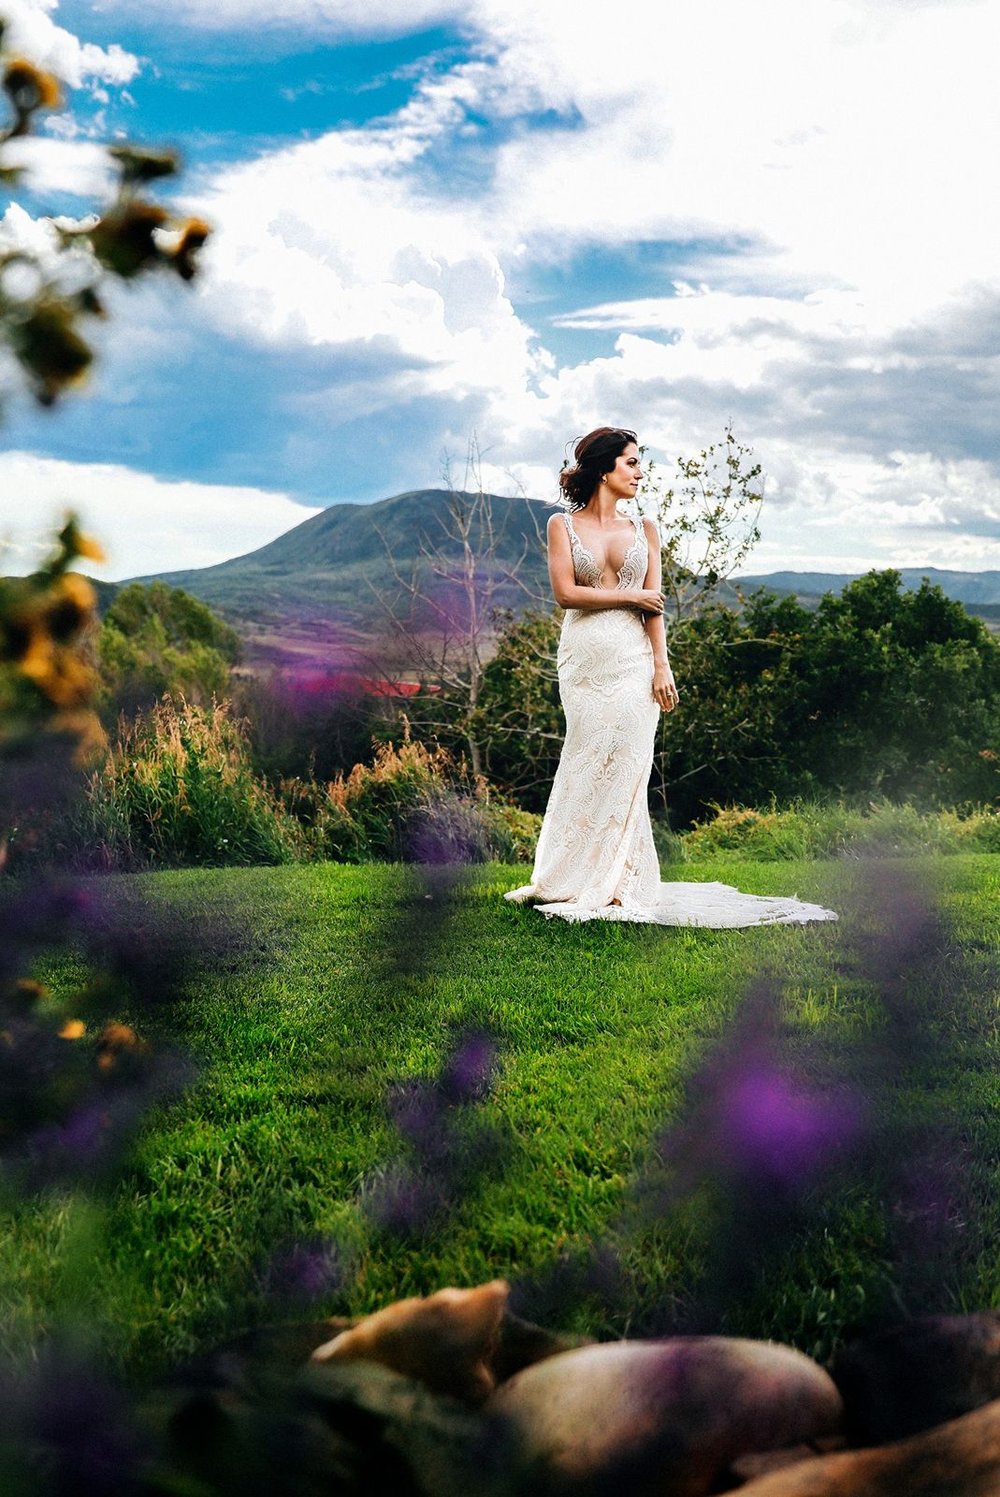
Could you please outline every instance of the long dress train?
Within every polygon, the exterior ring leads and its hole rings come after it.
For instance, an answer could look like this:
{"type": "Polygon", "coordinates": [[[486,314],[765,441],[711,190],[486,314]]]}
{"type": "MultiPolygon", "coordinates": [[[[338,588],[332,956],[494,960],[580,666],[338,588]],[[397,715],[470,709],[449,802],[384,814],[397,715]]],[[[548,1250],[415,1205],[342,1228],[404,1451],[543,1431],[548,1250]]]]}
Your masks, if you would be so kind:
{"type": "MultiPolygon", "coordinates": [[[[646,798],[660,708],[652,696],[653,656],[641,612],[628,607],[565,611],[557,658],[560,694],[566,720],[566,737],[540,833],[531,883],[504,896],[516,902],[534,901],[542,913],[577,922],[595,919],[720,928],[835,920],[836,913],[795,899],[755,896],[721,883],[661,882],[646,798]]],[[[634,519],[635,535],[618,574],[618,590],[641,587],[647,567],[647,542],[641,520],[634,519]]],[[[600,570],[565,514],[578,586],[600,586],[600,570]]]]}

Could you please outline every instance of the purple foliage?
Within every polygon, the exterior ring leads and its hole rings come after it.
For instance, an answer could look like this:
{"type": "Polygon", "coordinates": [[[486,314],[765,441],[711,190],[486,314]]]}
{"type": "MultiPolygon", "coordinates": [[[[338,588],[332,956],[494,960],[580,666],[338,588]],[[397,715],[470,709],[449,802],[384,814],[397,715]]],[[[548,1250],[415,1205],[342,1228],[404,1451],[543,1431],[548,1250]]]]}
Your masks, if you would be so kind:
{"type": "Polygon", "coordinates": [[[387,1111],[399,1135],[405,1154],[370,1182],[366,1191],[366,1213],[380,1227],[407,1237],[426,1230],[480,1178],[503,1165],[504,1142],[494,1128],[474,1121],[468,1109],[489,1096],[497,1062],[496,1042],[483,1030],[470,1029],[458,1034],[436,1078],[410,1078],[390,1088],[387,1098],[387,1111]]]}
{"type": "Polygon", "coordinates": [[[0,1389],[0,1490],[46,1497],[123,1497],[139,1490],[138,1477],[148,1453],[124,1393],[93,1364],[64,1342],[56,1341],[43,1350],[37,1363],[0,1389]]]}
{"type": "Polygon", "coordinates": [[[494,1039],[485,1031],[472,1029],[460,1037],[442,1070],[439,1085],[446,1100],[457,1104],[483,1100],[490,1093],[498,1059],[497,1047],[494,1039]]]}
{"type": "Polygon", "coordinates": [[[305,1305],[331,1294],[342,1286],[345,1275],[341,1251],[334,1241],[322,1238],[309,1238],[288,1243],[272,1254],[262,1276],[264,1292],[271,1298],[298,1305],[305,1305]]]}

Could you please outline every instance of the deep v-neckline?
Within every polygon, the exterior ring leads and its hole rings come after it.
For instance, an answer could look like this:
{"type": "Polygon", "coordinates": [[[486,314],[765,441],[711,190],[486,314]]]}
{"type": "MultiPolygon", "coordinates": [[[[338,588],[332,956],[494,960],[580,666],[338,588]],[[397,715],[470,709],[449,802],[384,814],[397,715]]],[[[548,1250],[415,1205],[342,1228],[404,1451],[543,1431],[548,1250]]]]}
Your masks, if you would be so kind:
{"type": "Polygon", "coordinates": [[[634,531],[632,543],[625,551],[620,568],[615,571],[616,582],[614,588],[605,588],[600,580],[604,568],[598,567],[593,551],[580,538],[572,519],[571,513],[566,512],[564,517],[572,542],[586,558],[589,562],[593,580],[590,585],[600,590],[611,591],[621,590],[623,586],[623,576],[640,544],[645,544],[645,533],[640,519],[631,516],[634,531]]]}

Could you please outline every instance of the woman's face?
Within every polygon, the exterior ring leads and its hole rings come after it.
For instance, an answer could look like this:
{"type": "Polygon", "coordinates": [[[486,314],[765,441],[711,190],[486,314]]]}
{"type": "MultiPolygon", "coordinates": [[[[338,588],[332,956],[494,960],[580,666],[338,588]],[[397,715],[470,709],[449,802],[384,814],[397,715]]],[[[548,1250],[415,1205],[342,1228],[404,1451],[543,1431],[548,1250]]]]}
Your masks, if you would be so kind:
{"type": "Polygon", "coordinates": [[[606,476],[606,483],[616,499],[628,499],[634,496],[643,477],[637,445],[630,442],[618,457],[614,467],[606,476]]]}

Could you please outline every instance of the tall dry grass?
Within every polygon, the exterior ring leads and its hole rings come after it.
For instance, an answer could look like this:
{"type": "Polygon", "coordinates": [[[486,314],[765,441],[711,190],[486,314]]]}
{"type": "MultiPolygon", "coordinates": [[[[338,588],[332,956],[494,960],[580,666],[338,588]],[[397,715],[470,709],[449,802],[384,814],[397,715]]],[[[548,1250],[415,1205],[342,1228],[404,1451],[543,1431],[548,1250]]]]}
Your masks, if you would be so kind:
{"type": "Polygon", "coordinates": [[[274,787],[253,771],[246,725],[225,701],[204,707],[166,696],[156,707],[119,722],[116,738],[104,763],[91,777],[70,838],[78,861],[111,870],[158,866],[269,864],[323,860],[356,863],[379,861],[450,862],[515,861],[532,856],[540,819],[493,795],[485,783],[470,776],[444,750],[409,739],[377,747],[372,764],[362,764],[326,783],[312,778],[283,779],[274,787]]]}

